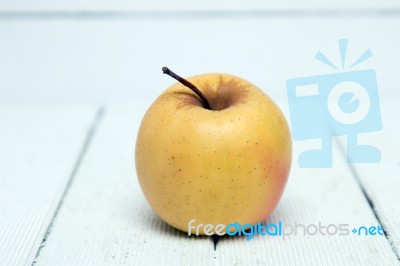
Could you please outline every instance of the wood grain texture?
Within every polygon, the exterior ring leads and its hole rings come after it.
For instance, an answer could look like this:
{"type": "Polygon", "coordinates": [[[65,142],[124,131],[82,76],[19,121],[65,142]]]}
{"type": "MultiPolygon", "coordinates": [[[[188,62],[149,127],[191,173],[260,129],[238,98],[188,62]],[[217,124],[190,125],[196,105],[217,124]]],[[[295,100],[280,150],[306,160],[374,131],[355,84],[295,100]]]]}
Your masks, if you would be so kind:
{"type": "Polygon", "coordinates": [[[132,108],[108,108],[103,121],[87,155],[54,224],[53,229],[37,261],[37,265],[81,265],[86,264],[97,265],[102,264],[171,265],[175,264],[184,265],[196,265],[209,264],[213,259],[212,241],[208,238],[190,238],[186,235],[168,226],[158,218],[154,214],[145,200],[137,181],[134,165],[134,147],[138,127],[145,109],[137,106],[132,108]]]}
{"type": "MultiPolygon", "coordinates": [[[[120,106],[108,108],[103,122],[86,157],[54,224],[53,229],[37,261],[38,265],[126,264],[141,265],[195,265],[200,264],[235,265],[336,265],[340,264],[371,265],[397,265],[397,259],[387,239],[383,236],[357,236],[352,234],[345,236],[293,236],[288,239],[258,236],[247,242],[243,237],[223,238],[218,242],[217,251],[213,251],[213,244],[209,238],[190,238],[163,223],[153,213],[146,202],[137,182],[133,162],[133,149],[138,126],[146,107],[138,105],[124,108],[120,106]]],[[[288,187],[281,202],[268,222],[275,222],[315,224],[319,222],[326,225],[340,223],[349,224],[350,231],[353,227],[379,225],[349,168],[344,162],[339,152],[335,150],[335,161],[333,169],[300,169],[294,164],[288,187]]],[[[308,146],[296,142],[294,157],[308,146]]]]}
{"type": "MultiPolygon", "coordinates": [[[[347,163],[338,141],[334,144],[333,153],[333,168],[320,168],[314,169],[298,168],[297,159],[300,153],[314,146],[319,146],[318,142],[312,141],[299,142],[295,141],[292,170],[289,181],[283,197],[278,206],[267,222],[276,224],[280,221],[287,224],[302,224],[307,225],[320,223],[324,225],[335,224],[347,224],[350,230],[364,226],[377,226],[379,223],[350,167],[347,163]]],[[[234,264],[241,265],[398,265],[399,261],[389,242],[385,236],[365,236],[352,233],[342,236],[302,235],[302,229],[299,234],[285,238],[270,236],[258,236],[248,242],[243,238],[224,238],[219,245],[217,260],[217,265],[230,265],[234,264]]],[[[280,106],[286,106],[284,102],[278,101],[280,106]]],[[[285,112],[287,118],[289,113],[285,112]]],[[[398,217],[393,219],[399,221],[398,217]]]]}
{"type": "Polygon", "coordinates": [[[27,265],[31,264],[46,232],[71,174],[86,136],[95,116],[96,107],[84,107],[9,107],[1,106],[0,111],[0,207],[0,265],[27,265]]]}
{"type": "MultiPolygon", "coordinates": [[[[365,191],[378,218],[386,230],[387,236],[399,259],[400,257],[400,210],[399,206],[400,198],[400,158],[399,151],[400,145],[398,117],[400,110],[397,97],[390,99],[383,91],[380,102],[383,125],[383,130],[364,134],[358,136],[360,144],[372,145],[380,149],[382,158],[381,163],[377,164],[353,164],[352,166],[365,191]]],[[[344,156],[346,153],[346,139],[342,137],[341,141],[344,148],[344,156]]]]}
{"type": "MultiPolygon", "coordinates": [[[[351,232],[347,235],[340,236],[318,235],[303,235],[303,230],[299,229],[299,234],[287,238],[274,236],[258,236],[248,242],[243,238],[226,238],[221,241],[218,248],[217,265],[223,265],[398,265],[397,259],[390,245],[385,236],[359,236],[351,232]]],[[[349,230],[363,226],[375,226],[379,225],[349,168],[341,159],[338,151],[333,155],[337,158],[332,169],[302,169],[297,167],[295,161],[288,185],[283,198],[275,211],[267,222],[277,224],[280,220],[285,224],[302,224],[307,226],[320,223],[326,226],[330,224],[348,224],[349,230]]],[[[294,145],[299,149],[302,145],[298,143],[294,145]]]]}
{"type": "MultiPolygon", "coordinates": [[[[250,241],[240,238],[222,238],[215,253],[211,240],[189,238],[159,220],[150,209],[138,187],[133,165],[133,147],[140,120],[147,106],[133,103],[130,107],[110,107],[66,197],[36,263],[42,265],[121,264],[182,264],[252,265],[257,264],[333,265],[342,264],[397,265],[400,247],[399,179],[398,106],[400,77],[394,63],[400,61],[398,25],[400,21],[395,14],[388,18],[382,17],[305,17],[289,14],[284,18],[257,16],[251,19],[247,16],[217,18],[160,16],[156,13],[142,16],[139,11],[125,17],[88,17],[44,19],[0,19],[0,103],[49,102],[53,103],[133,101],[149,103],[174,81],[160,74],[164,63],[183,76],[207,72],[228,72],[244,77],[262,88],[275,99],[286,99],[285,81],[290,77],[334,73],[313,59],[317,50],[325,52],[335,63],[340,62],[336,39],[349,38],[348,60],[355,60],[366,48],[371,48],[375,56],[362,64],[359,69],[376,68],[380,92],[384,130],[359,137],[363,142],[375,144],[381,149],[383,158],[380,165],[354,165],[352,170],[341,158],[345,155],[335,150],[335,169],[299,169],[296,165],[296,155],[311,143],[295,143],[294,165],[287,189],[281,202],[268,222],[305,223],[347,223],[353,227],[378,225],[377,215],[389,238],[360,236],[325,237],[297,236],[286,239],[260,236],[250,241]],[[351,170],[354,171],[373,206],[372,210],[351,170]]],[[[8,109],[0,107],[0,264],[26,264],[32,261],[52,218],[94,116],[94,108],[29,109],[25,107],[8,109]]],[[[0,8],[17,11],[55,11],[54,3],[46,2],[35,6],[17,1],[0,8]]],[[[93,11],[93,6],[71,1],[57,6],[60,12],[93,11]]],[[[130,4],[114,2],[115,11],[124,9],[130,4]]],[[[97,4],[99,10],[111,10],[106,2],[97,4]]],[[[372,2],[355,4],[369,9],[372,2]]],[[[279,103],[284,110],[288,110],[286,100],[279,103]]],[[[158,6],[160,12],[169,11],[165,6],[158,6]]],[[[143,11],[152,3],[143,3],[143,11]]],[[[211,7],[218,11],[218,3],[211,7]]]]}

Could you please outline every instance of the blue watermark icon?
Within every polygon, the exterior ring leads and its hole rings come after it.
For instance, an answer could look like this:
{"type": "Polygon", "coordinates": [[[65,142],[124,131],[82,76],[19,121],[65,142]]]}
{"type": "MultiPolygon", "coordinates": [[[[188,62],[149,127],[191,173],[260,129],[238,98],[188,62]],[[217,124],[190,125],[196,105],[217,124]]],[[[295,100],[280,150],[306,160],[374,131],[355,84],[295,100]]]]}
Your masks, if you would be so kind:
{"type": "Polygon", "coordinates": [[[286,84],[288,97],[290,116],[293,138],[299,141],[317,139],[321,139],[321,148],[317,150],[309,150],[302,153],[298,158],[299,168],[327,168],[332,167],[332,136],[347,136],[347,159],[349,163],[379,163],[381,159],[380,150],[373,146],[367,145],[359,145],[358,140],[358,134],[377,131],[382,129],[382,125],[376,77],[376,73],[374,69],[358,70],[351,70],[372,56],[372,51],[368,49],[353,63],[346,67],[347,39],[339,39],[339,47],[341,62],[341,68],[337,67],[322,53],[318,51],[314,58],[338,71],[337,73],[289,79],[286,84]]]}

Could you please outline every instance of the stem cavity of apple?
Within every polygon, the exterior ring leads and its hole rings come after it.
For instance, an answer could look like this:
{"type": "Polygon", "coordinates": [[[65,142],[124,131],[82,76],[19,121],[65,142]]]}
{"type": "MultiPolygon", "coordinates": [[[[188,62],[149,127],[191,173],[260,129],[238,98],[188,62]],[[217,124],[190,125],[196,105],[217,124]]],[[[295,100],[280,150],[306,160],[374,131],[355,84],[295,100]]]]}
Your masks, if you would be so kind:
{"type": "Polygon", "coordinates": [[[199,96],[202,102],[203,107],[206,109],[211,110],[210,104],[205,96],[197,87],[187,80],[181,77],[173,72],[167,67],[162,67],[162,69],[163,73],[168,75],[175,79],[185,86],[192,90],[194,92],[199,96]]]}

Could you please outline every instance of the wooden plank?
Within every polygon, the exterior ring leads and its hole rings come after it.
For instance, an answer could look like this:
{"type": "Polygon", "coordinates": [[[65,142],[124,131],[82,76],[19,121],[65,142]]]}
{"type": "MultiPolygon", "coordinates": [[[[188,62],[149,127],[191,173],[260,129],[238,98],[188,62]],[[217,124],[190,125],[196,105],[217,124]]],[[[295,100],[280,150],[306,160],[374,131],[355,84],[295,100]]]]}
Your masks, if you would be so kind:
{"type": "MultiPolygon", "coordinates": [[[[214,252],[212,242],[206,238],[189,238],[161,222],[151,211],[142,194],[136,179],[133,162],[133,150],[136,134],[145,106],[124,108],[108,108],[107,114],[74,182],[54,225],[53,229],[37,261],[38,265],[69,264],[146,264],[153,265],[166,264],[195,265],[204,263],[222,265],[284,264],[309,265],[366,264],[365,263],[394,265],[397,259],[385,236],[357,236],[352,234],[344,236],[293,236],[288,239],[280,237],[256,237],[248,242],[242,237],[224,237],[218,244],[217,251],[214,252]]],[[[334,169],[300,169],[294,164],[289,184],[282,200],[269,222],[316,224],[349,224],[349,230],[361,226],[377,226],[378,222],[368,204],[350,170],[341,158],[341,154],[335,150],[334,169]]],[[[307,148],[307,144],[295,143],[295,159],[299,152],[307,148]]]]}
{"type": "Polygon", "coordinates": [[[14,21],[0,20],[0,74],[0,88],[1,94],[0,103],[35,101],[60,102],[96,102],[125,101],[129,99],[135,99],[139,101],[155,99],[161,91],[172,83],[171,79],[161,74],[161,66],[167,65],[176,72],[184,76],[210,72],[226,72],[244,77],[264,89],[274,98],[286,97],[285,83],[287,79],[300,76],[327,74],[337,72],[314,59],[316,52],[321,49],[335,64],[340,64],[337,38],[349,38],[348,58],[347,63],[351,63],[369,47],[375,55],[356,68],[359,69],[376,68],[381,89],[400,96],[400,91],[392,84],[400,84],[400,78],[392,64],[400,60],[400,38],[398,32],[399,18],[340,19],[336,18],[317,19],[297,18],[234,19],[230,18],[202,19],[161,19],[69,20],[26,20],[14,21]]]}
{"type": "MultiPolygon", "coordinates": [[[[349,54],[354,57],[369,47],[375,55],[362,68],[376,68],[380,90],[384,95],[382,102],[400,95],[395,85],[400,79],[392,63],[400,60],[398,29],[399,19],[328,19],[318,20],[298,19],[241,19],[191,20],[167,19],[153,20],[77,21],[0,21],[0,34],[3,38],[0,43],[1,103],[27,101],[43,101],[42,95],[46,95],[48,101],[60,102],[76,100],[78,94],[81,101],[105,101],[135,99],[142,101],[153,99],[173,81],[160,75],[160,66],[166,63],[180,74],[185,75],[214,71],[235,73],[248,79],[263,88],[274,98],[285,98],[285,79],[297,76],[332,73],[313,59],[316,51],[322,50],[338,60],[336,38],[350,37],[349,54]],[[175,30],[173,34],[164,28],[175,30]]],[[[332,219],[323,218],[328,222],[348,218],[358,224],[377,222],[361,197],[351,198],[357,183],[344,184],[343,178],[351,177],[348,171],[329,172],[299,169],[294,169],[292,176],[296,176],[311,186],[314,182],[313,175],[322,177],[322,181],[316,181],[324,193],[313,196],[309,190],[296,190],[303,185],[301,181],[290,181],[287,191],[277,212],[278,218],[294,209],[287,221],[315,221],[311,210],[324,211],[322,218],[331,212],[325,206],[331,206],[338,218],[332,219]],[[351,202],[340,201],[343,206],[358,207],[352,211],[339,209],[334,203],[325,203],[333,197],[326,188],[329,184],[351,202]],[[296,202],[303,202],[314,207],[295,214],[299,208],[296,202]],[[322,197],[324,204],[318,203],[322,197]],[[340,180],[336,188],[336,179],[340,180]]],[[[397,180],[393,173],[397,173],[397,164],[396,137],[395,116],[397,109],[393,109],[393,116],[384,115],[384,133],[379,135],[378,144],[388,148],[382,148],[384,162],[378,166],[368,165],[356,170],[375,205],[378,214],[396,248],[399,217],[395,199],[397,180]],[[368,176],[379,177],[382,182],[372,181],[368,176]]],[[[294,263],[295,255],[306,257],[303,262],[310,262],[313,258],[320,262],[327,258],[332,262],[339,262],[338,258],[331,258],[328,247],[333,246],[336,253],[357,261],[367,250],[366,246],[370,244],[378,259],[385,257],[391,263],[393,258],[382,237],[377,242],[367,238],[363,240],[354,239],[353,244],[361,247],[356,249],[333,238],[303,242],[296,238],[289,244],[276,244],[271,252],[260,255],[265,249],[265,242],[254,248],[263,261],[274,262],[272,254],[282,254],[278,250],[284,250],[294,263]],[[339,251],[343,247],[352,250],[356,255],[339,251]],[[302,243],[311,249],[299,251],[302,243]]],[[[56,254],[66,262],[72,261],[101,260],[93,257],[84,259],[80,251],[90,254],[110,253],[108,243],[98,248],[91,242],[93,237],[104,237],[101,243],[109,241],[115,227],[107,224],[105,220],[112,217],[108,208],[103,215],[98,209],[88,211],[102,214],[101,226],[90,227],[95,223],[83,209],[77,214],[87,220],[77,222],[76,226],[95,251],[83,249],[87,247],[83,243],[78,251],[68,246],[69,253],[63,256],[62,250],[69,242],[53,245],[42,262],[55,262],[57,257],[47,258],[56,250],[56,254]],[[79,228],[89,223],[89,231],[79,228]],[[97,235],[105,228],[106,233],[97,235]]],[[[230,261],[231,256],[244,264],[246,255],[239,252],[239,248],[251,248],[235,243],[231,248],[238,251],[236,258],[233,252],[225,249],[222,241],[217,254],[208,254],[208,239],[201,244],[201,257],[189,252],[192,260],[198,262],[205,257],[207,262],[216,255],[218,262],[230,261]]],[[[116,251],[109,255],[117,254],[117,262],[124,258],[125,249],[117,239],[116,251]]],[[[165,247],[166,243],[153,234],[152,245],[165,247]]],[[[125,184],[133,191],[140,193],[131,182],[136,179],[133,175],[125,184]]],[[[122,199],[118,197],[115,202],[110,203],[112,207],[118,207],[122,199]]],[[[173,260],[171,256],[165,258],[167,262],[178,262],[179,256],[173,260]]],[[[111,195],[107,194],[101,203],[107,203],[111,195]]],[[[130,129],[132,136],[130,146],[134,143],[134,130],[130,129]]],[[[120,175],[126,175],[130,170],[124,168],[120,175]]],[[[119,210],[125,216],[117,219],[123,220],[130,215],[119,210]]],[[[141,199],[130,199],[132,206],[141,199]]],[[[173,254],[173,248],[167,247],[167,253],[173,254]]],[[[115,239],[125,237],[120,231],[115,239]]],[[[63,236],[60,241],[74,240],[63,236]]],[[[143,249],[132,255],[145,254],[143,249]]],[[[158,254],[153,261],[161,258],[163,254],[158,254]]],[[[120,189],[110,189],[117,195],[120,189]]],[[[87,207],[97,207],[92,201],[87,207]]],[[[145,212],[152,220],[148,207],[145,212]]],[[[110,137],[120,132],[109,132],[110,137]]],[[[60,234],[65,234],[64,229],[58,229],[60,234]]],[[[92,191],[90,195],[103,194],[92,191]]],[[[134,235],[136,231],[131,230],[129,236],[134,235]]],[[[92,163],[91,168],[97,167],[97,163],[92,163]]],[[[93,170],[87,169],[87,173],[91,175],[93,170]]],[[[155,228],[161,228],[163,224],[157,224],[155,228]]],[[[185,253],[176,248],[181,256],[185,253]]],[[[147,222],[138,222],[147,227],[147,222]]],[[[144,231],[153,231],[148,226],[144,231]]],[[[139,262],[146,261],[143,255],[139,262]]],[[[341,162],[340,167],[345,168],[345,164],[341,162]]],[[[111,181],[104,181],[112,187],[111,181]]],[[[80,235],[72,234],[78,240],[80,235]]],[[[177,241],[184,244],[186,239],[177,241]]],[[[248,243],[254,245],[255,239],[248,243]]],[[[65,220],[60,227],[64,228],[65,220]]],[[[357,195],[363,194],[358,190],[357,195]]]]}
{"type": "Polygon", "coordinates": [[[1,106],[0,111],[0,200],[0,261],[2,265],[26,265],[31,264],[53,217],[66,186],[83,145],[89,129],[95,117],[96,108],[86,107],[52,107],[1,106]]]}
{"type": "Polygon", "coordinates": [[[132,108],[108,108],[102,124],[94,139],[90,149],[85,158],[76,178],[55,222],[51,233],[37,260],[38,265],[128,264],[179,265],[196,265],[209,264],[214,260],[211,240],[207,238],[194,239],[168,226],[158,218],[154,214],[145,200],[137,181],[134,165],[134,148],[138,127],[145,109],[137,105],[132,108]]]}
{"type": "MultiPolygon", "coordinates": [[[[385,236],[359,236],[350,231],[349,235],[303,235],[303,231],[300,227],[297,235],[287,237],[271,236],[257,236],[246,242],[245,237],[235,238],[224,237],[218,247],[217,260],[218,265],[313,265],[397,265],[398,261],[385,236]]],[[[285,224],[301,224],[306,226],[322,224],[323,226],[345,224],[349,230],[363,226],[378,226],[379,224],[370,208],[359,187],[346,164],[340,160],[335,160],[333,169],[300,169],[294,164],[288,185],[283,198],[272,216],[268,219],[267,223],[277,224],[281,221],[285,224]]],[[[297,147],[302,146],[296,143],[297,147]]],[[[336,154],[337,158],[341,154],[336,154]]]]}
{"type": "MultiPolygon", "coordinates": [[[[364,189],[378,218],[384,227],[388,238],[399,259],[400,257],[400,210],[399,206],[400,198],[400,164],[399,151],[400,145],[398,115],[400,112],[400,107],[398,103],[399,98],[392,98],[384,92],[381,95],[381,112],[383,123],[383,127],[382,131],[368,133],[359,135],[359,144],[372,145],[380,149],[382,158],[381,162],[377,164],[353,164],[352,166],[364,189]]],[[[346,148],[346,140],[342,137],[342,145],[346,148]]]]}
{"type": "MultiPolygon", "coordinates": [[[[333,149],[333,168],[298,168],[297,159],[301,152],[319,144],[313,141],[304,142],[294,142],[294,152],[292,169],[287,187],[283,197],[277,208],[266,223],[278,224],[280,222],[291,225],[300,224],[307,226],[320,224],[324,226],[346,224],[349,230],[358,229],[362,226],[378,226],[379,222],[371,208],[349,166],[345,160],[337,142],[333,149]]],[[[359,235],[350,231],[349,235],[303,235],[303,231],[300,227],[298,234],[287,237],[277,236],[255,236],[252,240],[248,241],[243,237],[234,238],[224,237],[219,245],[216,260],[218,265],[230,265],[234,264],[243,265],[362,265],[398,265],[397,257],[386,237],[382,235],[371,236],[359,235]]],[[[288,110],[285,102],[279,102],[284,110],[288,110]]],[[[398,216],[392,218],[398,221],[398,216]]]]}
{"type": "Polygon", "coordinates": [[[0,11],[7,12],[14,12],[27,11],[31,12],[44,11],[96,11],[94,12],[103,11],[197,11],[216,11],[270,10],[302,10],[306,9],[313,10],[343,10],[348,9],[363,10],[388,8],[399,8],[398,2],[388,0],[382,1],[375,0],[361,1],[351,1],[339,0],[332,3],[313,0],[304,0],[300,2],[293,0],[277,1],[271,2],[251,0],[247,1],[231,1],[225,0],[216,2],[209,0],[198,2],[190,2],[179,0],[174,0],[166,2],[157,0],[145,1],[144,0],[132,2],[118,0],[110,2],[106,1],[88,1],[82,2],[77,0],[56,2],[48,0],[41,0],[34,3],[26,0],[20,0],[16,1],[3,1],[1,7],[0,11]]]}

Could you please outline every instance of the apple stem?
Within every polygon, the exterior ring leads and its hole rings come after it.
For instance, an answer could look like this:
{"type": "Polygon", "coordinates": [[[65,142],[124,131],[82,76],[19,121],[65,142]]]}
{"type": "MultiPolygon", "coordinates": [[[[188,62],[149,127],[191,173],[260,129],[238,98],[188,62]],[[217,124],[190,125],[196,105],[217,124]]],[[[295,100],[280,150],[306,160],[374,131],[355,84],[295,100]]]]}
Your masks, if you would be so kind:
{"type": "Polygon", "coordinates": [[[197,87],[187,80],[181,77],[173,72],[167,67],[163,67],[162,69],[163,73],[168,75],[175,79],[190,89],[194,92],[199,96],[202,102],[203,107],[206,109],[211,110],[210,104],[209,103],[207,99],[204,95],[197,87]]]}

